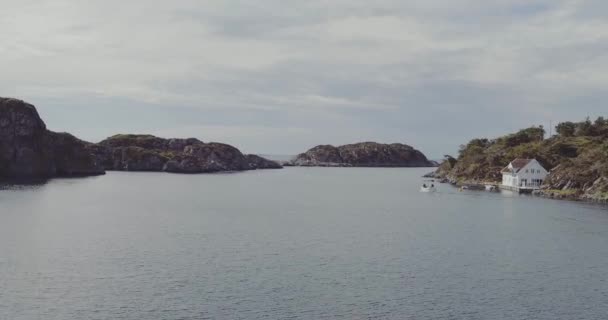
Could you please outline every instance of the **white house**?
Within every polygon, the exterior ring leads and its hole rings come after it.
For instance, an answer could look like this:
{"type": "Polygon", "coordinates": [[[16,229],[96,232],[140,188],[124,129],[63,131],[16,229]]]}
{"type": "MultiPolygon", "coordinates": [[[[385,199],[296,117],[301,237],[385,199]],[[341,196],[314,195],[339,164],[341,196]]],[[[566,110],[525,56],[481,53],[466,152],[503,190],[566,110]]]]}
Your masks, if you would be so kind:
{"type": "Polygon", "coordinates": [[[542,184],[549,172],[535,159],[523,159],[519,158],[514,160],[506,167],[501,171],[503,177],[502,182],[502,186],[507,188],[519,190],[522,189],[538,189],[542,184]]]}

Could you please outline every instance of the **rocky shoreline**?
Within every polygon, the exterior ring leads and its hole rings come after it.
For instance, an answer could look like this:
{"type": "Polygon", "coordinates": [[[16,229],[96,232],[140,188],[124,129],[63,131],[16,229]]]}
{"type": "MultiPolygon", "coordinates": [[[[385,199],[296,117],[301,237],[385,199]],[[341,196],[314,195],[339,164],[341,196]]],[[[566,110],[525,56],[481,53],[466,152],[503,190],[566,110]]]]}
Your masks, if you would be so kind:
{"type": "MultiPolygon", "coordinates": [[[[550,199],[588,202],[593,203],[608,204],[608,195],[603,193],[597,194],[588,194],[581,190],[569,190],[551,189],[547,186],[543,186],[541,189],[535,190],[531,193],[534,196],[550,199]]],[[[436,172],[431,172],[424,175],[425,178],[436,179],[440,183],[450,184],[456,187],[460,187],[467,186],[469,190],[485,190],[485,185],[489,184],[496,185],[500,182],[496,181],[463,180],[456,180],[452,178],[449,178],[444,175],[437,175],[436,172]]]]}
{"type": "Polygon", "coordinates": [[[493,139],[474,139],[461,147],[458,158],[446,156],[446,160],[428,176],[458,185],[474,183],[499,183],[502,179],[501,170],[512,160],[518,158],[537,159],[549,172],[540,189],[533,192],[534,195],[548,198],[586,201],[602,203],[608,203],[608,121],[600,117],[594,123],[589,120],[577,123],[569,122],[558,124],[556,129],[557,135],[545,139],[543,127],[533,127],[521,130],[515,133],[493,139]]]}
{"type": "Polygon", "coordinates": [[[590,202],[595,203],[608,204],[608,196],[604,195],[593,195],[587,194],[582,191],[568,191],[552,189],[541,189],[533,192],[532,194],[535,196],[551,199],[564,200],[577,201],[590,202]]]}
{"type": "Polygon", "coordinates": [[[226,144],[212,142],[206,143],[194,138],[184,139],[165,139],[149,135],[116,135],[97,143],[92,143],[81,140],[68,133],[60,133],[49,131],[34,106],[21,100],[9,98],[0,98],[0,179],[44,179],[56,177],[73,177],[101,175],[110,170],[127,171],[155,171],[175,173],[209,173],[227,171],[238,171],[262,169],[279,169],[283,167],[276,162],[254,155],[245,155],[236,148],[226,144]]]}

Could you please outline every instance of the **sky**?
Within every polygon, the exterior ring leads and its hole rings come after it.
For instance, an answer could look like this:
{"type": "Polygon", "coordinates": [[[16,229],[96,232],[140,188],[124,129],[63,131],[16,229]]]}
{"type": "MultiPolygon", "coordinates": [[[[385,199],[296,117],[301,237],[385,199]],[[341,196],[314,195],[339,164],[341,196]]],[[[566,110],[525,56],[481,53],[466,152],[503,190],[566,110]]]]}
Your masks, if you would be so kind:
{"type": "Polygon", "coordinates": [[[147,133],[167,137],[196,137],[202,140],[229,143],[248,153],[295,154],[319,144],[343,144],[361,141],[398,142],[412,145],[433,159],[457,152],[458,146],[475,137],[494,137],[533,125],[549,126],[563,120],[576,120],[608,114],[608,1],[602,0],[313,0],[301,1],[279,0],[240,1],[232,0],[0,0],[0,95],[22,99],[35,105],[51,130],[68,132],[93,143],[116,133],[147,133]]]}

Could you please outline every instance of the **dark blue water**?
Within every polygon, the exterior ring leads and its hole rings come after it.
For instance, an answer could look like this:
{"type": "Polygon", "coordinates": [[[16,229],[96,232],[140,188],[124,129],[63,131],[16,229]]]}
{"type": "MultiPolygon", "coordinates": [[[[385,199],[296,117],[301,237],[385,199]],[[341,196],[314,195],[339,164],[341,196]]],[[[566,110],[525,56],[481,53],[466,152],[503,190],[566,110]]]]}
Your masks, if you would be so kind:
{"type": "Polygon", "coordinates": [[[0,193],[0,319],[470,319],[605,319],[608,314],[608,210],[600,206],[486,192],[459,192],[443,184],[438,194],[419,193],[421,169],[289,168],[282,170],[213,175],[179,175],[147,173],[112,173],[96,178],[53,180],[39,186],[3,187],[0,193]]]}

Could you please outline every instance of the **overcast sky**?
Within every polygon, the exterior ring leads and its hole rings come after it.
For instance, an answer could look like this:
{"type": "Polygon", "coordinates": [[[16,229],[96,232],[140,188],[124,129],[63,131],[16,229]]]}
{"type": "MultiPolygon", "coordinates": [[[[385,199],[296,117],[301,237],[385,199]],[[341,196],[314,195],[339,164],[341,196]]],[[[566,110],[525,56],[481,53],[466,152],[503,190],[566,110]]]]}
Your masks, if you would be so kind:
{"type": "Polygon", "coordinates": [[[608,114],[608,0],[374,0],[263,0],[257,1],[205,0],[0,0],[0,96],[16,97],[35,104],[51,130],[70,132],[86,140],[97,141],[116,133],[150,133],[167,137],[197,137],[204,141],[226,142],[252,153],[296,154],[318,144],[342,144],[365,140],[408,143],[434,158],[456,151],[459,145],[474,137],[500,135],[527,126],[608,114]]]}

